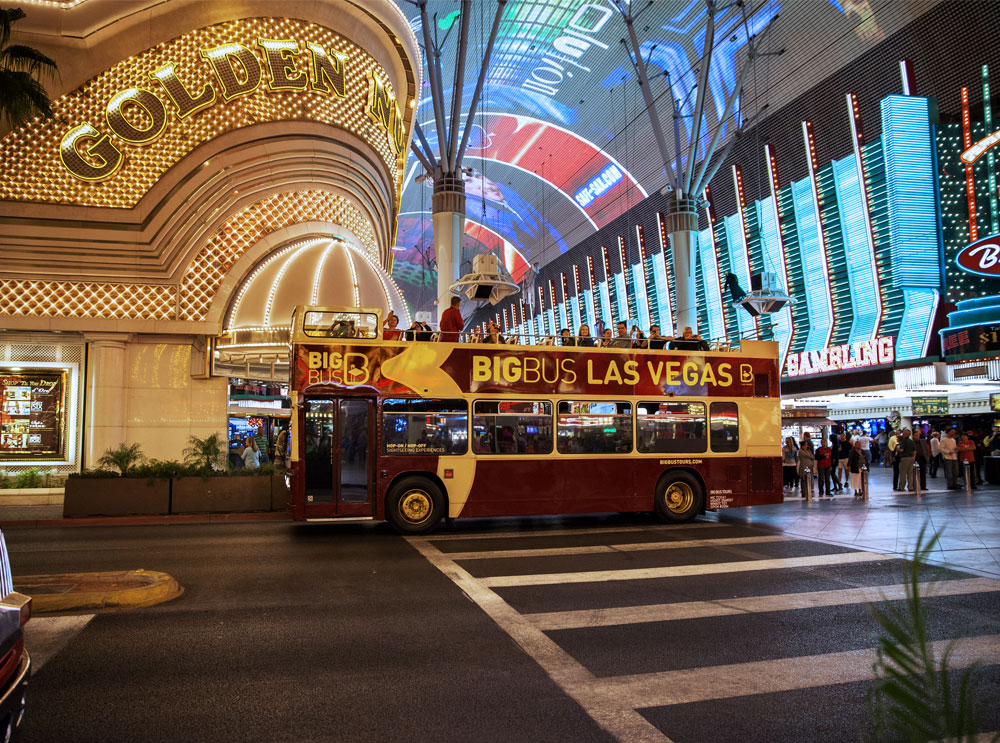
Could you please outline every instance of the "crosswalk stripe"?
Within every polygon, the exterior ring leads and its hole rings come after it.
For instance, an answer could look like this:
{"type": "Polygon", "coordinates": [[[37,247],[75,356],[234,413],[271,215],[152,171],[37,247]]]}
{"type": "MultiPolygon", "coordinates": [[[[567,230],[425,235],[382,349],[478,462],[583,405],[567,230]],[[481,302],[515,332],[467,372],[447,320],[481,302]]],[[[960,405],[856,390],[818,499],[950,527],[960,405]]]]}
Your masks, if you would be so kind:
{"type": "MultiPolygon", "coordinates": [[[[871,680],[877,649],[868,649],[807,656],[625,676],[601,678],[583,684],[584,688],[571,690],[575,693],[587,693],[626,701],[634,709],[700,702],[758,694],[775,693],[822,686],[871,680]]],[[[936,657],[950,647],[949,666],[956,669],[967,667],[975,663],[1000,663],[1000,635],[986,635],[929,643],[936,657]]]]}
{"type": "MultiPolygon", "coordinates": [[[[525,615],[532,624],[543,631],[586,628],[692,619],[739,614],[789,610],[904,599],[906,595],[906,584],[772,595],[709,601],[701,601],[529,614],[525,615]]],[[[996,591],[1000,591],[1000,580],[978,578],[943,581],[924,585],[924,597],[960,595],[996,591]]]]}
{"type": "Polygon", "coordinates": [[[737,537],[733,538],[681,540],[668,542],[631,542],[569,547],[472,551],[464,552],[446,553],[450,559],[458,561],[481,559],[503,559],[508,558],[561,556],[677,549],[698,547],[794,541],[798,538],[776,535],[772,536],[737,537]]]}
{"type": "Polygon", "coordinates": [[[873,552],[850,552],[813,556],[684,565],[665,567],[594,571],[484,577],[479,580],[488,587],[507,587],[555,584],[583,583],[669,578],[674,577],[822,566],[828,565],[857,563],[900,559],[873,552]]]}
{"type": "Polygon", "coordinates": [[[540,527],[532,530],[513,532],[468,533],[436,534],[425,536],[407,537],[411,542],[422,541],[437,542],[518,538],[615,533],[672,531],[681,529],[686,530],[708,528],[732,527],[731,525],[712,522],[694,522],[685,524],[651,524],[643,526],[629,526],[585,528],[545,529],[540,527]]]}
{"type": "Polygon", "coordinates": [[[541,631],[531,625],[525,618],[498,595],[427,541],[420,538],[406,537],[407,541],[433,565],[449,578],[531,657],[536,661],[553,681],[583,707],[587,714],[618,740],[639,743],[673,743],[670,739],[628,705],[609,700],[598,690],[593,690],[590,686],[596,679],[587,669],[541,631]]]}

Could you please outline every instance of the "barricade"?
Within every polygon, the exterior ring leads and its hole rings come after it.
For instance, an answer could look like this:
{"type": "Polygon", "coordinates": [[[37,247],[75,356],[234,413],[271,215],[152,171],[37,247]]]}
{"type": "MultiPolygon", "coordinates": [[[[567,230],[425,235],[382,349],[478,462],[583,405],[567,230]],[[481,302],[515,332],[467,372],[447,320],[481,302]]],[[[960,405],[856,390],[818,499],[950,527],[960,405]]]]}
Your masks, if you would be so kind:
{"type": "Polygon", "coordinates": [[[915,486],[915,494],[918,499],[922,494],[921,483],[921,465],[915,460],[912,469],[912,475],[915,486]]]}
{"type": "Polygon", "coordinates": [[[869,470],[867,464],[862,464],[860,469],[861,475],[862,494],[864,502],[869,502],[869,484],[868,480],[869,470]]]}
{"type": "Polygon", "coordinates": [[[971,479],[972,475],[970,462],[964,460],[963,466],[965,489],[966,495],[971,495],[972,485],[972,481],[971,479]]]}

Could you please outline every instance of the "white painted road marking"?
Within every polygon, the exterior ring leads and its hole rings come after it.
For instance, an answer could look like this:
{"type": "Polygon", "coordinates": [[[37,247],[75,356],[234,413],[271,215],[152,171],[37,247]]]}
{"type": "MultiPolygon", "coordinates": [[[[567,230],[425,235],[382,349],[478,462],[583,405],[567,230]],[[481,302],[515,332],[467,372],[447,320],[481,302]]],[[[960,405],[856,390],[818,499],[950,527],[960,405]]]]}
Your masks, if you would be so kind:
{"type": "MultiPolygon", "coordinates": [[[[574,629],[690,619],[741,614],[789,610],[906,599],[906,584],[895,584],[886,586],[758,596],[710,601],[698,601],[571,611],[538,613],[524,615],[532,624],[542,630],[574,629]]],[[[1000,591],[1000,581],[985,578],[940,581],[923,596],[948,596],[1000,591]]]]}
{"type": "Polygon", "coordinates": [[[662,550],[681,549],[698,547],[795,541],[799,538],[775,535],[769,536],[683,540],[664,542],[631,542],[569,547],[474,551],[446,553],[449,558],[456,561],[480,559],[494,559],[528,557],[540,557],[662,550]]]}
{"type": "MultiPolygon", "coordinates": [[[[775,693],[813,687],[872,680],[877,648],[809,656],[789,657],[770,660],[596,679],[589,683],[592,693],[630,700],[630,704],[636,709],[707,701],[758,694],[775,693]]],[[[995,663],[1000,660],[1000,635],[987,635],[934,642],[929,644],[936,657],[951,647],[950,668],[964,668],[977,663],[995,663]]]]}
{"type": "Polygon", "coordinates": [[[533,530],[513,532],[507,532],[435,534],[415,537],[406,537],[410,542],[421,541],[439,542],[468,540],[473,541],[488,539],[498,539],[576,535],[640,532],[658,532],[682,529],[687,530],[705,528],[723,528],[731,525],[712,522],[695,522],[687,524],[667,525],[650,524],[646,526],[630,526],[587,528],[576,529],[572,528],[547,530],[541,528],[533,530]]]}
{"type": "Polygon", "coordinates": [[[521,575],[487,577],[480,580],[489,587],[505,587],[652,579],[790,568],[812,567],[900,559],[873,552],[851,552],[812,556],[673,566],[668,567],[521,575]]]}
{"type": "Polygon", "coordinates": [[[32,617],[25,627],[25,645],[31,658],[32,666],[32,673],[37,673],[45,663],[59,653],[95,617],[94,613],[77,615],[50,617],[32,617]]]}

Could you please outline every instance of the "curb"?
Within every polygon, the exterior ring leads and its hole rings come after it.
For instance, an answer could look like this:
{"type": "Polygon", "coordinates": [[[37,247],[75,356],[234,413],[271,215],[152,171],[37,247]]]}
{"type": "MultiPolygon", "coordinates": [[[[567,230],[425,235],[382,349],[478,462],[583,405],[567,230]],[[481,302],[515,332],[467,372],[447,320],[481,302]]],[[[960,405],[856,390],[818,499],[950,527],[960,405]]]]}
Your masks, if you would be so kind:
{"type": "Polygon", "coordinates": [[[209,523],[275,521],[292,520],[286,512],[264,512],[262,513],[232,513],[138,516],[81,517],[75,518],[24,520],[0,520],[0,529],[17,528],[32,528],[62,526],[120,526],[189,523],[209,523]]]}
{"type": "Polygon", "coordinates": [[[183,589],[172,576],[164,572],[140,570],[127,571],[24,576],[16,579],[16,590],[32,597],[32,614],[42,614],[81,611],[101,611],[115,609],[131,609],[149,606],[172,600],[183,594],[183,589]],[[63,589],[67,589],[60,592],[45,592],[45,589],[63,589]]]}

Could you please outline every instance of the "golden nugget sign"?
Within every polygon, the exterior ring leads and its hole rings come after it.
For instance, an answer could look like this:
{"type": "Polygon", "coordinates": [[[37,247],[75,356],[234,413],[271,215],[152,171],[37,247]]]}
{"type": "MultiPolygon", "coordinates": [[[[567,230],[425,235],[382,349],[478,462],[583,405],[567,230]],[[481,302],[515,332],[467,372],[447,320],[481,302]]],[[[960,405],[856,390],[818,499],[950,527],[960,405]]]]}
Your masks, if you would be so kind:
{"type": "MultiPolygon", "coordinates": [[[[103,128],[86,122],[72,128],[61,139],[60,153],[63,164],[72,175],[81,180],[98,181],[111,177],[122,167],[125,158],[111,135],[130,145],[147,145],[157,140],[166,128],[170,112],[178,121],[197,114],[221,101],[227,102],[257,92],[267,71],[267,87],[273,91],[310,91],[344,99],[346,55],[307,40],[303,48],[297,40],[257,39],[258,53],[239,43],[230,43],[199,50],[214,74],[214,81],[207,81],[200,90],[189,90],[178,77],[175,63],[170,62],[148,72],[152,88],[130,87],[119,91],[107,103],[103,128]]],[[[386,130],[390,147],[398,158],[402,153],[406,142],[403,120],[398,103],[377,75],[374,68],[368,72],[368,92],[365,110],[367,117],[386,130]]]]}

